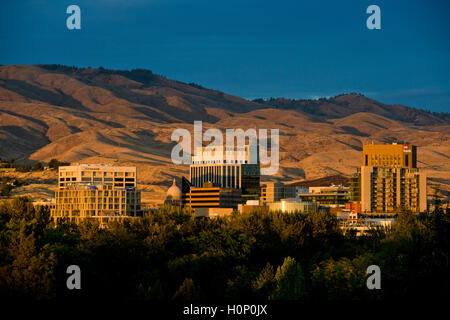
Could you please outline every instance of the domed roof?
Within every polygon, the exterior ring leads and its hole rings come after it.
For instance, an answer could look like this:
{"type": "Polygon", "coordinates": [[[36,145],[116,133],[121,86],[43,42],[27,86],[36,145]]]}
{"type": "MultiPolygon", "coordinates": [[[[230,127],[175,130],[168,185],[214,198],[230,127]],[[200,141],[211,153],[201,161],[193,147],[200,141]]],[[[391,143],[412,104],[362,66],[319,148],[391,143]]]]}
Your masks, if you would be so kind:
{"type": "Polygon", "coordinates": [[[167,200],[181,200],[182,196],[182,192],[181,192],[180,188],[177,187],[176,184],[175,178],[174,178],[172,186],[167,190],[166,197],[167,200]]]}

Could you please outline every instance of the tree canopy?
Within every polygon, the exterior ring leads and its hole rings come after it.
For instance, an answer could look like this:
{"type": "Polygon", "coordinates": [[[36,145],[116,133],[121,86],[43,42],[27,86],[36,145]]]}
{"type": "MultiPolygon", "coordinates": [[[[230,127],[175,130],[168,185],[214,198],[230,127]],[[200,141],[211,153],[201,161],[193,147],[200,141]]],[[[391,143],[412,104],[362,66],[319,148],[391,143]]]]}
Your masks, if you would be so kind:
{"type": "Polygon", "coordinates": [[[346,300],[386,300],[399,298],[448,296],[450,281],[449,271],[450,222],[449,215],[439,208],[433,212],[415,215],[403,211],[391,229],[374,229],[360,237],[343,233],[339,227],[335,217],[327,213],[270,213],[258,211],[248,214],[237,214],[224,218],[208,219],[168,206],[140,218],[111,223],[103,229],[94,221],[85,221],[79,224],[63,221],[55,224],[51,221],[48,207],[34,207],[30,198],[16,198],[0,203],[0,296],[6,298],[52,299],[56,298],[145,300],[212,301],[244,299],[316,301],[322,299],[333,301],[346,300]],[[382,290],[368,290],[366,286],[366,268],[373,263],[381,268],[382,290]],[[66,286],[68,265],[78,265],[82,271],[82,290],[68,290],[66,286]]]}

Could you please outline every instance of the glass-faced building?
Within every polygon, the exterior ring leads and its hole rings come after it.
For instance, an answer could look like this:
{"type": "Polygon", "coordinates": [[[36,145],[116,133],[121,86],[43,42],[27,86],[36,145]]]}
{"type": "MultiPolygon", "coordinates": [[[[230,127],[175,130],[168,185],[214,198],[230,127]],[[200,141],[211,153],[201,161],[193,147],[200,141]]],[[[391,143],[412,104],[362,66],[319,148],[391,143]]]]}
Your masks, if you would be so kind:
{"type": "Polygon", "coordinates": [[[259,199],[260,193],[260,166],[258,158],[253,158],[252,153],[248,146],[244,146],[243,150],[236,150],[242,152],[242,156],[238,156],[234,159],[227,159],[225,155],[229,150],[220,147],[218,153],[222,153],[222,157],[219,157],[215,154],[204,152],[207,148],[201,148],[202,152],[198,152],[201,156],[197,155],[192,157],[192,163],[190,166],[190,182],[193,188],[199,188],[203,187],[204,183],[212,183],[214,187],[241,189],[242,201],[245,202],[246,200],[259,199]]]}

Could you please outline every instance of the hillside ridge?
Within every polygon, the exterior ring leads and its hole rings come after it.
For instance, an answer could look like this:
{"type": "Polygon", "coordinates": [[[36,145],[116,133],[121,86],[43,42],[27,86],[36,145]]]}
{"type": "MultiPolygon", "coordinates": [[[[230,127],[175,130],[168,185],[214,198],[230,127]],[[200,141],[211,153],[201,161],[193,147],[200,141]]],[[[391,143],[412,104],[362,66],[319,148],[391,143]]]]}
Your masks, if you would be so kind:
{"type": "Polygon", "coordinates": [[[280,168],[276,176],[263,178],[285,181],[312,180],[335,175],[350,176],[360,164],[362,145],[369,143],[411,143],[418,146],[418,164],[427,174],[431,183],[439,183],[450,190],[450,164],[446,155],[450,154],[450,119],[446,113],[438,114],[398,105],[388,105],[357,94],[346,94],[327,99],[307,100],[272,99],[251,101],[194,84],[188,84],[171,80],[145,69],[123,70],[109,70],[101,68],[79,68],[56,65],[13,65],[0,67],[0,159],[15,159],[17,163],[47,162],[54,158],[62,161],[137,165],[142,187],[151,196],[160,197],[173,178],[188,175],[188,167],[174,165],[170,158],[172,147],[171,134],[177,127],[192,131],[194,120],[202,120],[204,129],[251,128],[280,129],[280,168]]]}

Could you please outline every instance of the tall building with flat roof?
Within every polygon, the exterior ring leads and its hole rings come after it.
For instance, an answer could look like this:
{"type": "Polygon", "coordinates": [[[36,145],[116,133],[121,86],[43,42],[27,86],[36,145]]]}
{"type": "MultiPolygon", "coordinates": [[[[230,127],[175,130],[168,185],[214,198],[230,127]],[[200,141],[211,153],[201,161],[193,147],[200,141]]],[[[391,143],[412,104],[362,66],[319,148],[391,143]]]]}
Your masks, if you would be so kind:
{"type": "Polygon", "coordinates": [[[63,218],[67,218],[77,222],[82,219],[89,218],[93,218],[101,220],[102,222],[137,216],[141,214],[141,195],[137,188],[137,171],[136,167],[111,166],[100,164],[82,164],[71,166],[59,166],[58,179],[59,188],[55,193],[55,204],[51,211],[52,219],[57,220],[63,218]]]}
{"type": "Polygon", "coordinates": [[[394,212],[398,209],[402,208],[417,213],[426,211],[427,207],[426,190],[426,175],[415,168],[400,167],[362,166],[360,171],[361,209],[362,212],[382,213],[394,212]]]}
{"type": "Polygon", "coordinates": [[[234,158],[232,160],[226,157],[226,152],[233,152],[223,147],[218,149],[217,154],[209,151],[209,147],[202,147],[203,152],[198,151],[196,155],[192,157],[192,163],[190,166],[190,182],[192,186],[198,188],[203,187],[203,183],[212,183],[214,187],[240,189],[242,194],[242,202],[251,199],[259,199],[260,193],[260,166],[258,156],[256,152],[247,146],[240,148],[235,148],[234,158]]]}
{"type": "Polygon", "coordinates": [[[377,145],[369,144],[363,146],[363,166],[391,166],[400,167],[417,168],[417,147],[409,144],[394,144],[388,145],[377,145]]]}
{"type": "Polygon", "coordinates": [[[374,145],[372,144],[363,146],[363,164],[352,178],[350,187],[351,193],[350,200],[351,204],[360,209],[362,213],[393,213],[400,209],[410,210],[417,213],[422,212],[427,210],[427,185],[425,172],[420,171],[417,167],[417,148],[409,144],[394,144],[390,145],[374,145]]]}

